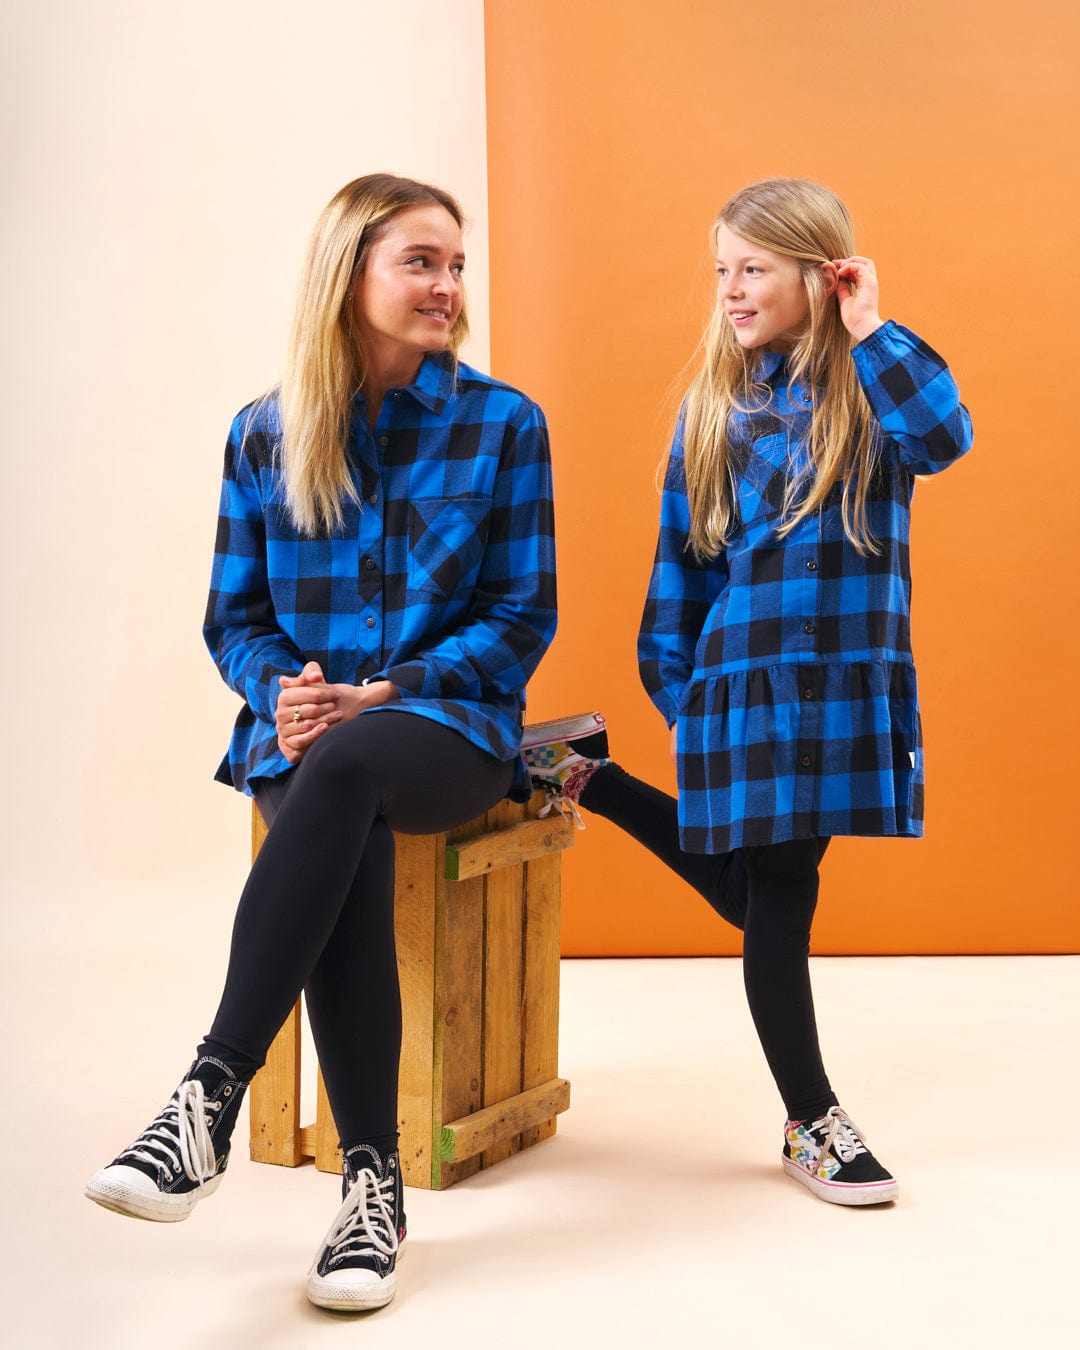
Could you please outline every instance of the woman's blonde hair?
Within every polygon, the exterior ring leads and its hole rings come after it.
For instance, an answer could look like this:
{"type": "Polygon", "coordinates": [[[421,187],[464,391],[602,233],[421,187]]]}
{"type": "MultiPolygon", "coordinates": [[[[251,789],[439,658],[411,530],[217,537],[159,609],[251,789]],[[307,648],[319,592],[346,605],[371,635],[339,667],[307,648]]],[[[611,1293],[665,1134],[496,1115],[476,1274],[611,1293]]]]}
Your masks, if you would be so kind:
{"type": "MultiPolygon", "coordinates": [[[[809,319],[788,358],[789,382],[800,384],[810,401],[809,475],[789,477],[778,535],[782,539],[804,518],[821,510],[839,480],[842,485],[842,517],[845,533],[860,553],[877,552],[867,521],[866,497],[874,469],[875,450],[869,406],[856,377],[850,354],[853,340],[841,321],[839,307],[820,264],[853,255],[854,241],[850,218],[842,201],[828,188],[803,180],[776,178],[749,185],[730,199],[714,221],[710,235],[715,249],[717,232],[722,225],[753,244],[798,261],[809,304],[809,319]]],[[[737,468],[728,434],[732,411],[752,412],[765,406],[769,391],[753,379],[761,351],[741,347],[720,303],[716,304],[701,343],[702,362],[686,396],[684,437],[685,467],[691,522],[690,545],[699,561],[714,557],[729,541],[735,529],[737,468]]]]}
{"type": "MultiPolygon", "coordinates": [[[[311,535],[341,527],[344,501],[358,498],[347,464],[346,451],[352,403],[367,376],[365,354],[353,317],[353,285],[365,267],[370,251],[395,216],[413,207],[434,204],[444,207],[460,228],[465,220],[458,202],[448,193],[429,184],[385,174],[371,174],[352,181],[335,194],[316,222],[301,278],[279,392],[282,433],[278,449],[290,515],[301,532],[311,535]]],[[[446,346],[455,360],[469,332],[465,303],[448,333],[446,346]]]]}

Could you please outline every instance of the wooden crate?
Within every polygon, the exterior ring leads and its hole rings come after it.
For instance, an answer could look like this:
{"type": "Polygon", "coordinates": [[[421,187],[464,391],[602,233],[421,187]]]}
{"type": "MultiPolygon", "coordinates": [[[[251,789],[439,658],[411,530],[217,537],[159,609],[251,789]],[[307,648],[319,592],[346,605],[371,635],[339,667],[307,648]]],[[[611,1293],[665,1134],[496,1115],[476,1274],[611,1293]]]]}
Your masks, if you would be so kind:
{"type": "MultiPolygon", "coordinates": [[[[554,1134],[557,1115],[569,1105],[569,1083],[557,1075],[561,851],[574,843],[574,827],[558,815],[538,817],[545,797],[538,792],[526,806],[502,802],[484,816],[448,833],[428,836],[397,835],[395,923],[404,1026],[398,1105],[402,1175],[407,1185],[441,1190],[554,1134]]],[[[251,1159],[293,1167],[311,1156],[322,1171],[341,1170],[336,1131],[320,1071],[315,1125],[300,1126],[300,1002],[296,1003],[249,1090],[251,1159]]],[[[256,808],[252,812],[252,852],[256,854],[267,832],[256,808]]]]}

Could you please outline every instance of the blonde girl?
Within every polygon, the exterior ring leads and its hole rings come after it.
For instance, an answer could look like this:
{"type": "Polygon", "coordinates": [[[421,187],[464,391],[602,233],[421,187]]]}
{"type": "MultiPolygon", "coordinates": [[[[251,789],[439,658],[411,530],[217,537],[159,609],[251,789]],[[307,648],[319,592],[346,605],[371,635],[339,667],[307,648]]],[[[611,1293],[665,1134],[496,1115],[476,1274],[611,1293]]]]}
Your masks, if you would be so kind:
{"type": "Polygon", "coordinates": [[[666,472],[657,550],[639,637],[640,678],[670,729],[678,782],[678,803],[608,762],[605,734],[595,718],[567,726],[556,743],[525,750],[535,777],[558,797],[608,817],[660,857],[744,934],[744,977],[756,1029],[786,1108],[782,1162],[786,1172],[825,1201],[856,1206],[893,1200],[898,1186],[837,1100],[819,1050],[808,967],[811,924],[818,897],[818,864],[836,835],[921,836],[923,825],[923,751],[910,636],[909,524],[915,477],[947,468],[970,447],[971,424],[943,359],[909,329],[881,318],[874,261],[856,253],[848,212],[833,191],[812,182],[773,178],[741,190],[722,208],[711,229],[718,278],[716,303],[702,343],[701,364],[684,402],[666,472]]]}

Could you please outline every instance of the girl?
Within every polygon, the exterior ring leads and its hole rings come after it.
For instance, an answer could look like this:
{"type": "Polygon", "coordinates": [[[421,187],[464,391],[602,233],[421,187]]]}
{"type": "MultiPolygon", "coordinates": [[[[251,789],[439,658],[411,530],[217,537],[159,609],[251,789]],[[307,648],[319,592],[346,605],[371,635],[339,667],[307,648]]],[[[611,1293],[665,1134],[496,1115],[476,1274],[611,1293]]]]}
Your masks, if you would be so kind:
{"type": "Polygon", "coordinates": [[[316,226],[302,281],[281,387],[237,416],[229,437],[205,637],[225,681],[245,700],[218,778],[255,797],[271,829],[239,902],[224,992],[212,1025],[170,1102],[133,1144],[89,1180],[88,1197],[123,1214],[167,1222],[181,1220],[219,1185],[243,1092],[302,989],[344,1155],[343,1202],[309,1273],[308,1298],[326,1308],[380,1307],[394,1296],[396,1254],[405,1231],[396,1129],[401,1016],[394,942],[394,831],[439,832],[479,815],[507,794],[522,801],[532,792],[519,750],[525,683],[554,635],[555,597],[550,467],[545,417],[527,397],[456,360],[466,333],[461,209],[449,193],[413,180],[373,174],[350,183],[331,200],[316,226]]]}
{"type": "Polygon", "coordinates": [[[877,274],[872,260],[856,255],[848,213],[831,190],[810,182],[776,179],[751,185],[727,202],[712,227],[719,287],[699,369],[683,405],[665,477],[659,539],[639,639],[639,673],[670,729],[679,788],[678,803],[609,763],[602,718],[572,719],[550,743],[525,750],[536,782],[620,825],[694,886],[721,915],[744,932],[744,979],[754,1023],[787,1110],[782,1160],[785,1170],[823,1200],[851,1205],[893,1200],[898,1187],[836,1100],[819,1052],[807,962],[821,859],[833,835],[922,835],[922,744],[909,630],[909,514],[915,475],[939,472],[971,445],[970,422],[944,361],[908,329],[879,317],[877,274]]]}

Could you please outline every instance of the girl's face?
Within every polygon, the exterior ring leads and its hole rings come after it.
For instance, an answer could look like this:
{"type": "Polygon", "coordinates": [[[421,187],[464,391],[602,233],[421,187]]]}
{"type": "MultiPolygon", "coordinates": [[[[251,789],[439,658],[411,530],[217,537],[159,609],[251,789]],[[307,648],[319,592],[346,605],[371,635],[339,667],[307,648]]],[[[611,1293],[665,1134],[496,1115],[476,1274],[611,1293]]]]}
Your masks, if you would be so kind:
{"type": "Polygon", "coordinates": [[[354,318],[368,361],[380,368],[407,372],[411,366],[413,376],[424,354],[443,349],[462,307],[464,255],[460,228],[445,207],[434,204],[411,207],[392,218],[381,238],[373,245],[353,291],[354,318]]]}
{"type": "Polygon", "coordinates": [[[746,349],[764,348],[772,352],[787,353],[805,329],[810,313],[809,301],[798,261],[751,243],[721,224],[717,231],[717,301],[734,329],[737,340],[746,349]]]}

